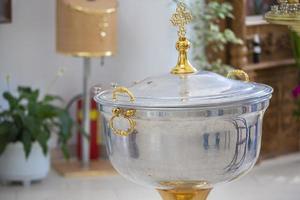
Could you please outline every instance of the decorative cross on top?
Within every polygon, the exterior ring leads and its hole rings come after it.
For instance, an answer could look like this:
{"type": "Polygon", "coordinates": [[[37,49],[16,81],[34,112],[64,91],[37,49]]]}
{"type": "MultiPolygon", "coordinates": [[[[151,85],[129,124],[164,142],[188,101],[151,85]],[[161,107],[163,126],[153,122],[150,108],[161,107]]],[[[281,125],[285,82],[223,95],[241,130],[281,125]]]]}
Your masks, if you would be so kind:
{"type": "Polygon", "coordinates": [[[192,16],[191,12],[187,10],[185,3],[181,2],[179,2],[177,6],[176,13],[172,15],[171,21],[174,26],[178,26],[179,28],[178,35],[181,37],[185,37],[186,32],[185,25],[189,24],[192,20],[192,16]]]}

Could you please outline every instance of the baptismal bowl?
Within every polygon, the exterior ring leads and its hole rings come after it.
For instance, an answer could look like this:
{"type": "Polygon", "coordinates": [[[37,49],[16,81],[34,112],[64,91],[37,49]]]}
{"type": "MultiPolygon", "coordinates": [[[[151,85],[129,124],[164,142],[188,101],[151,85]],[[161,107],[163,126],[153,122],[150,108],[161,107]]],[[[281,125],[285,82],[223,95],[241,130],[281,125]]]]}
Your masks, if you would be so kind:
{"type": "Polygon", "coordinates": [[[192,188],[212,188],[215,184],[233,180],[249,171],[256,162],[260,151],[263,117],[271,99],[272,88],[262,84],[242,82],[228,79],[210,72],[200,72],[182,77],[171,74],[147,79],[129,88],[118,88],[102,92],[95,97],[102,115],[108,154],[113,167],[122,175],[133,182],[161,190],[168,190],[187,187],[192,188]],[[128,98],[135,99],[131,102],[128,98]]]}
{"type": "Polygon", "coordinates": [[[117,87],[100,93],[95,98],[102,116],[104,130],[109,158],[115,169],[126,178],[136,183],[158,189],[162,197],[166,200],[201,200],[206,198],[212,188],[217,184],[233,180],[247,173],[255,164],[259,155],[261,143],[263,116],[269,104],[273,89],[266,85],[250,82],[247,74],[240,70],[235,70],[226,78],[211,72],[197,71],[189,62],[187,57],[190,44],[185,35],[186,31],[184,25],[191,21],[191,15],[186,9],[185,5],[180,1],[176,11],[171,20],[174,25],[179,26],[179,38],[176,44],[176,48],[179,52],[178,64],[169,74],[148,78],[129,87],[117,87]],[[241,78],[245,81],[231,80],[232,77],[241,78]]]}

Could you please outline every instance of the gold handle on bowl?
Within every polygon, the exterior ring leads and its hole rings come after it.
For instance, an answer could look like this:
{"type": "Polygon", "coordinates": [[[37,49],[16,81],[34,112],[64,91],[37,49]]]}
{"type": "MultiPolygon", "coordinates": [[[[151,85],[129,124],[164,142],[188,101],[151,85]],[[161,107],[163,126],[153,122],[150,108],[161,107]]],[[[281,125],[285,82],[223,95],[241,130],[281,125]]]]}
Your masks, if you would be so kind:
{"type": "Polygon", "coordinates": [[[132,92],[130,92],[128,88],[124,87],[117,87],[113,92],[112,96],[113,101],[116,101],[117,99],[117,94],[124,94],[124,93],[128,95],[130,97],[130,101],[133,102],[135,101],[135,98],[132,92]]]}
{"type": "MultiPolygon", "coordinates": [[[[112,117],[110,120],[109,125],[112,130],[114,133],[115,134],[119,136],[123,136],[127,137],[128,136],[134,132],[136,126],[136,122],[131,118],[134,117],[136,113],[136,110],[132,109],[114,108],[112,111],[113,116],[112,117]],[[126,119],[129,123],[129,127],[127,130],[123,130],[115,128],[114,123],[115,119],[120,118],[120,117],[126,119]]],[[[120,94],[125,94],[129,96],[131,102],[135,102],[135,98],[133,94],[127,88],[123,87],[117,87],[113,92],[112,96],[114,96],[112,98],[115,102],[117,99],[117,95],[120,94]]]]}
{"type": "Polygon", "coordinates": [[[232,70],[232,71],[228,73],[227,78],[237,77],[246,82],[249,82],[250,80],[249,76],[245,71],[241,70],[232,70]]]}

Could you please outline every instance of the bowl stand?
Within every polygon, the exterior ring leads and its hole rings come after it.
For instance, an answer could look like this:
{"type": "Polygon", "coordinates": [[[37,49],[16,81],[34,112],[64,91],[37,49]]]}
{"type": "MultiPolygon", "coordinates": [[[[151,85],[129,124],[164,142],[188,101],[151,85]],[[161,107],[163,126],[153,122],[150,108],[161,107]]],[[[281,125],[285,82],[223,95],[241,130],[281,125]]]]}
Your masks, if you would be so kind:
{"type": "Polygon", "coordinates": [[[212,189],[180,189],[176,190],[158,190],[163,200],[206,200],[211,190],[212,189]]]}

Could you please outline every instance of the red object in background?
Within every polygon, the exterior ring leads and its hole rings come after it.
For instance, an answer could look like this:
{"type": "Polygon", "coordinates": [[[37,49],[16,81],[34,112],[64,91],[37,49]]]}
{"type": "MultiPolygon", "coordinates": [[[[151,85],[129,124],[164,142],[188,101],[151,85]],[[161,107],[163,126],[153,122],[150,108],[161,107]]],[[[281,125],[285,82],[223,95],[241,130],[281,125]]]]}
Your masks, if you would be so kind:
{"type": "MultiPolygon", "coordinates": [[[[97,106],[96,102],[92,99],[91,101],[90,120],[90,158],[91,160],[95,160],[99,159],[100,153],[100,140],[99,119],[99,115],[97,110],[97,106]]],[[[82,157],[82,144],[81,139],[82,141],[82,136],[78,130],[77,139],[77,157],[78,157],[80,161],[82,157]]],[[[77,120],[80,125],[82,125],[82,120],[83,116],[82,109],[82,101],[81,99],[77,101],[77,120]]]]}

